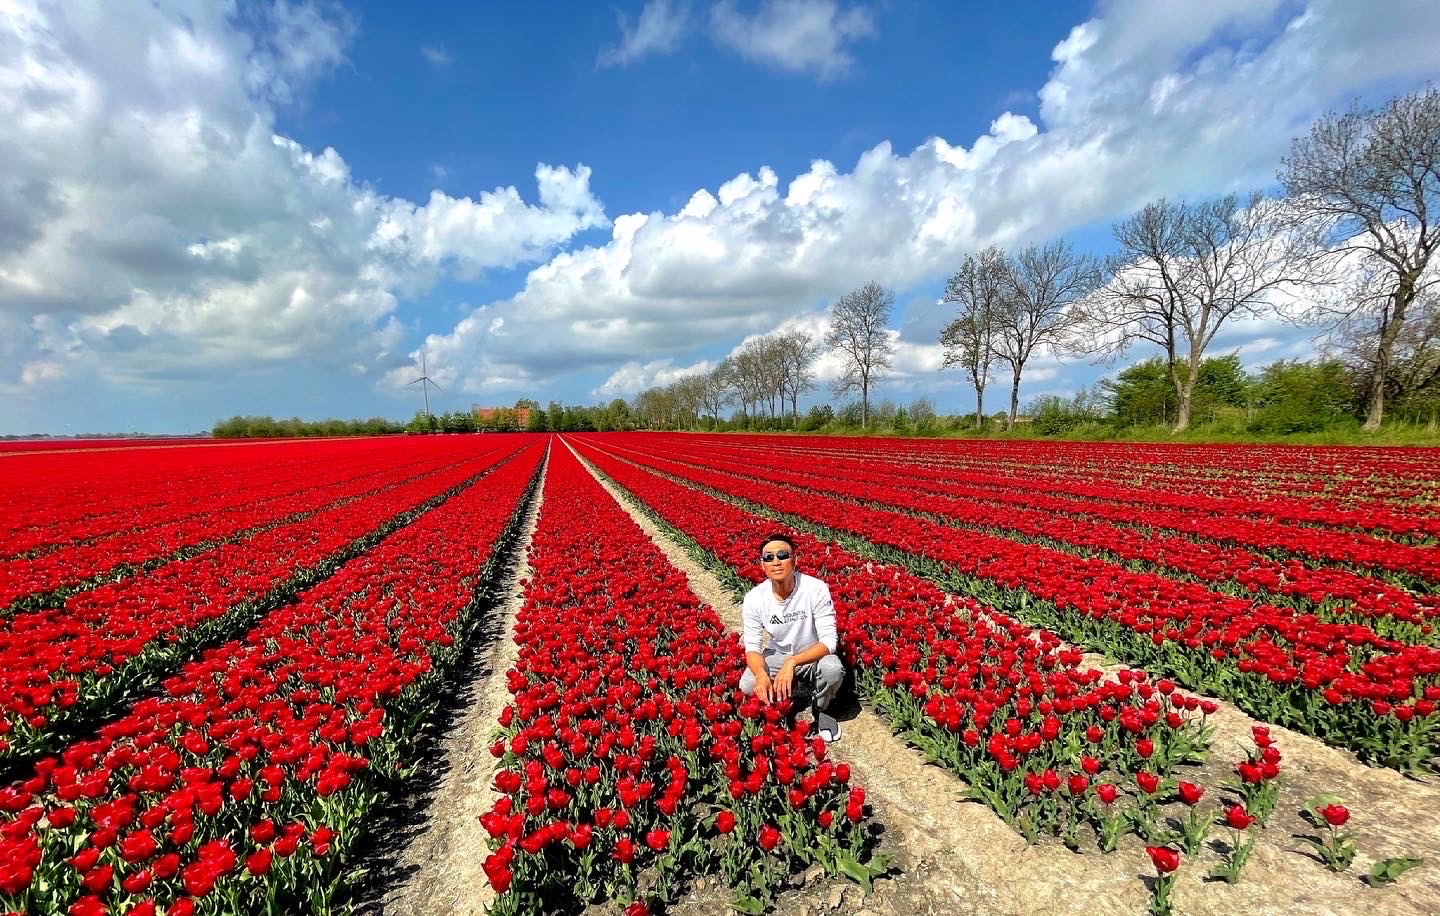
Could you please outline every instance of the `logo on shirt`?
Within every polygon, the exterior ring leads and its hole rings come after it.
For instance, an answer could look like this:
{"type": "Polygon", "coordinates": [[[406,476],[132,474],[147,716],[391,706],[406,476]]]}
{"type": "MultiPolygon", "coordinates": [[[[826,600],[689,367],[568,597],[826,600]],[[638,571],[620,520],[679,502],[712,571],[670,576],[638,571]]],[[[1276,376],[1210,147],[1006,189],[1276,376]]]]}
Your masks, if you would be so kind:
{"type": "Polygon", "coordinates": [[[777,615],[772,615],[770,622],[771,625],[782,625],[784,621],[777,615]]]}

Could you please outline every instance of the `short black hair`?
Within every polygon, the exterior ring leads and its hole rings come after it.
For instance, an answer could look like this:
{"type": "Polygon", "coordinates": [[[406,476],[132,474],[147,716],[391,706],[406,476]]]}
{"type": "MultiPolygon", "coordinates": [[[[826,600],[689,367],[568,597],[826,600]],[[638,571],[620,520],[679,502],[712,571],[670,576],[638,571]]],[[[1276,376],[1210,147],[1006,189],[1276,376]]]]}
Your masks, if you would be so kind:
{"type": "Polygon", "coordinates": [[[787,544],[792,553],[796,550],[794,541],[789,535],[782,533],[772,533],[764,538],[759,545],[759,549],[763,553],[765,545],[773,541],[780,541],[787,544]]]}

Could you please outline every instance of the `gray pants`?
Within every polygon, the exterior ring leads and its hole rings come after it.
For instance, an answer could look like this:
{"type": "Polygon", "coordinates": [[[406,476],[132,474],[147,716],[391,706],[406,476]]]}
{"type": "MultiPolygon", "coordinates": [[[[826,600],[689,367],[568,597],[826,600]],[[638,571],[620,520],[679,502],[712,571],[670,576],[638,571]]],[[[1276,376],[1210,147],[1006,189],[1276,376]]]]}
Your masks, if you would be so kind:
{"type": "MultiPolygon", "coordinates": [[[[844,665],[834,653],[822,657],[819,661],[798,666],[794,674],[794,682],[808,681],[812,682],[815,706],[820,709],[826,709],[840,688],[844,675],[844,665]]],[[[768,672],[773,679],[784,663],[785,657],[769,651],[768,646],[762,654],[768,672]]],[[[740,680],[739,687],[746,696],[752,695],[755,687],[755,676],[747,667],[740,680]]]]}

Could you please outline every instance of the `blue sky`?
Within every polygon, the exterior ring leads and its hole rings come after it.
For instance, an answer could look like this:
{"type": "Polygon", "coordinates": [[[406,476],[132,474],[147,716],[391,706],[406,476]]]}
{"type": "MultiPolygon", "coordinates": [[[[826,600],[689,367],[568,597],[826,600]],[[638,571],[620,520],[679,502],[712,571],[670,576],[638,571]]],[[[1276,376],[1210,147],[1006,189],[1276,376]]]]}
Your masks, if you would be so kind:
{"type": "MultiPolygon", "coordinates": [[[[944,412],[969,410],[974,395],[954,373],[938,373],[937,331],[950,315],[934,301],[965,252],[1060,237],[1104,254],[1110,223],[1154,196],[1200,196],[1269,185],[1288,141],[1327,108],[1413,89],[1440,73],[1440,7],[1419,0],[1177,3],[845,3],[828,0],[535,4],[241,3],[231,8],[197,2],[20,5],[0,18],[0,117],[17,126],[0,140],[0,433],[202,429],[232,413],[407,417],[420,403],[411,379],[422,347],[444,389],[437,410],[533,397],[591,404],[707,367],[749,336],[788,326],[822,330],[826,302],[870,278],[898,290],[901,354],[881,396],[932,396],[944,412]]],[[[1254,363],[1311,353],[1310,333],[1259,319],[1236,326],[1218,342],[1254,363]]],[[[1041,357],[1021,393],[1071,392],[1103,369],[1041,357]]]]}

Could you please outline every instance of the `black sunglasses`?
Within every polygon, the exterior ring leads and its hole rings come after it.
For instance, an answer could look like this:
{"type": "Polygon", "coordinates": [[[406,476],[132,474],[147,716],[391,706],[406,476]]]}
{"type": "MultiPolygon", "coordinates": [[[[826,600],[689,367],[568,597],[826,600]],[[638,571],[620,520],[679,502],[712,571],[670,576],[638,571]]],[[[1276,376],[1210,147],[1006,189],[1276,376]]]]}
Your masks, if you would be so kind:
{"type": "Polygon", "coordinates": [[[792,552],[788,550],[781,550],[776,552],[766,552],[761,555],[762,562],[771,562],[775,560],[779,560],[783,561],[791,558],[792,552]]]}

